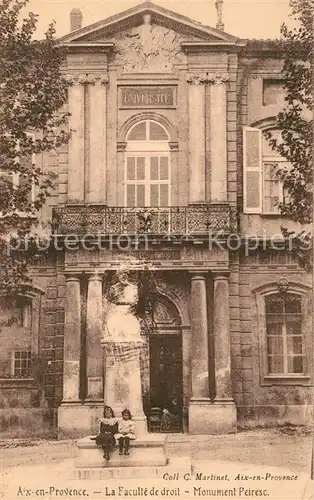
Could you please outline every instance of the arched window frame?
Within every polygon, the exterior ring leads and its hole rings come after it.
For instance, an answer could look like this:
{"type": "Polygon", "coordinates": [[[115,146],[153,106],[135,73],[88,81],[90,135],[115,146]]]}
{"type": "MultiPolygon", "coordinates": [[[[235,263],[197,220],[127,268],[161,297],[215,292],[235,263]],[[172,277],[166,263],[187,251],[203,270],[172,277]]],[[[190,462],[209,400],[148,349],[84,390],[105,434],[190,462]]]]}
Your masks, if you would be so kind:
{"type": "Polygon", "coordinates": [[[303,373],[286,373],[270,374],[268,371],[268,357],[267,340],[266,317],[266,297],[281,293],[278,288],[278,283],[272,283],[255,290],[256,305],[257,313],[258,342],[260,359],[260,385],[311,385],[312,377],[312,363],[313,341],[311,333],[311,292],[309,287],[295,283],[289,283],[289,287],[286,294],[297,295],[301,298],[302,318],[302,325],[301,329],[302,337],[303,363],[303,373]]]}
{"type": "Polygon", "coordinates": [[[166,207],[171,205],[171,159],[169,143],[170,139],[170,134],[166,127],[158,121],[151,118],[143,118],[132,125],[126,135],[125,161],[124,164],[124,205],[131,207],[151,207],[162,206],[166,207]],[[156,123],[165,133],[168,139],[162,140],[150,140],[149,135],[149,131],[150,123],[156,123]],[[130,140],[129,137],[135,127],[139,126],[141,123],[145,123],[146,135],[144,140],[130,140]],[[135,171],[135,179],[129,178],[128,171],[128,162],[134,157],[135,171]],[[129,203],[128,186],[134,186],[134,205],[129,203]],[[167,203],[161,203],[162,194],[161,193],[161,186],[167,186],[167,203]],[[153,179],[151,173],[152,163],[153,159],[157,165],[158,177],[153,179]],[[167,163],[167,178],[162,179],[161,173],[162,163],[167,163]],[[144,203],[139,204],[139,190],[138,186],[143,186],[144,203]],[[138,169],[141,168],[139,165],[143,167],[144,173],[139,180],[137,177],[138,169]],[[157,196],[158,200],[157,204],[152,201],[153,196],[157,196]],[[142,157],[143,161],[139,162],[142,157]],[[154,190],[153,186],[156,186],[154,190]]]}

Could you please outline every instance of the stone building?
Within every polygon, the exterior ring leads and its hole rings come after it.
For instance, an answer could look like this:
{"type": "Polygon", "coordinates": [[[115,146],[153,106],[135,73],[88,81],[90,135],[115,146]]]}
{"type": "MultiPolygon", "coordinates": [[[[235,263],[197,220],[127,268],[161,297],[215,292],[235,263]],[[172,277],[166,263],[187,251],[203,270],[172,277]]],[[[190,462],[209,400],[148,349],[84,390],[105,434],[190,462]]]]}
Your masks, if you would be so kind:
{"type": "Polygon", "coordinates": [[[82,14],[74,8],[71,13],[72,31],[59,41],[69,48],[65,72],[70,82],[68,105],[72,137],[68,145],[35,161],[57,174],[57,184],[42,215],[53,219],[55,236],[51,256],[33,271],[34,283],[26,297],[20,297],[14,308],[1,308],[2,317],[15,316],[14,324],[1,330],[1,410],[2,434],[40,433],[58,427],[66,433],[88,433],[94,430],[111,388],[104,387],[105,373],[114,358],[107,357],[101,343],[106,319],[106,283],[121,266],[142,273],[147,268],[157,283],[158,296],[153,327],[143,324],[140,369],[144,414],[149,418],[152,407],[163,407],[175,395],[183,409],[178,431],[203,434],[234,431],[239,427],[283,423],[306,424],[310,417],[312,384],[311,280],[282,242],[278,204],[286,195],[275,173],[285,163],[270,147],[262,132],[275,129],[275,116],[283,105],[282,58],[272,41],[244,40],[225,33],[220,19],[217,30],[150,3],[144,3],[87,27],[82,27],[82,14]]]}

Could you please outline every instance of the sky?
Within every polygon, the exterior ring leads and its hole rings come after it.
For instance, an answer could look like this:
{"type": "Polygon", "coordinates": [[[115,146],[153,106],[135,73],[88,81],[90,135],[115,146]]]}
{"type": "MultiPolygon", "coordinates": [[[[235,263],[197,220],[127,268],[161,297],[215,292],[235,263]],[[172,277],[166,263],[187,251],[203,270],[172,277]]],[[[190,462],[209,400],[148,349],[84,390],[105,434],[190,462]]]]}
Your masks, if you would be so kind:
{"type": "MultiPolygon", "coordinates": [[[[241,38],[278,38],[280,34],[280,25],[284,22],[291,24],[289,20],[289,0],[224,0],[223,13],[223,18],[225,25],[225,31],[241,38]]],[[[77,0],[30,0],[26,9],[39,15],[38,27],[36,38],[40,38],[44,33],[50,21],[56,20],[57,36],[61,36],[69,32],[69,15],[72,8],[80,8],[83,15],[83,26],[86,26],[141,3],[140,1],[126,0],[88,0],[84,2],[77,0]]],[[[202,23],[215,27],[217,20],[215,5],[215,0],[183,0],[163,1],[157,0],[153,2],[172,11],[182,14],[202,23]]]]}

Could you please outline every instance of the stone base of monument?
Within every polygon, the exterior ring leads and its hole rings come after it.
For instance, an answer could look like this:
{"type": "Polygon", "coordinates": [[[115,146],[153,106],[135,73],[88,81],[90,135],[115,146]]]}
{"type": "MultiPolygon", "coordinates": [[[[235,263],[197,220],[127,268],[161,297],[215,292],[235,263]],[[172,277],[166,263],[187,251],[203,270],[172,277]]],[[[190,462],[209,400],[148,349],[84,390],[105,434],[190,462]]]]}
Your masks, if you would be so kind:
{"type": "Polygon", "coordinates": [[[97,446],[95,441],[91,440],[91,436],[86,437],[77,441],[78,452],[75,463],[75,467],[80,468],[119,467],[117,468],[136,467],[154,467],[165,466],[167,462],[165,454],[165,437],[162,436],[146,434],[131,442],[129,455],[124,455],[120,456],[118,446],[116,446],[110,455],[110,460],[106,461],[103,457],[103,452],[102,448],[97,446]]]}
{"type": "Polygon", "coordinates": [[[70,464],[71,473],[70,478],[74,480],[90,480],[95,481],[115,479],[143,479],[147,480],[154,479],[175,479],[182,478],[186,479],[191,477],[192,470],[190,457],[184,457],[183,456],[170,458],[164,466],[149,466],[145,464],[141,464],[141,466],[126,467],[112,466],[110,464],[104,467],[98,467],[74,468],[70,464]]]}

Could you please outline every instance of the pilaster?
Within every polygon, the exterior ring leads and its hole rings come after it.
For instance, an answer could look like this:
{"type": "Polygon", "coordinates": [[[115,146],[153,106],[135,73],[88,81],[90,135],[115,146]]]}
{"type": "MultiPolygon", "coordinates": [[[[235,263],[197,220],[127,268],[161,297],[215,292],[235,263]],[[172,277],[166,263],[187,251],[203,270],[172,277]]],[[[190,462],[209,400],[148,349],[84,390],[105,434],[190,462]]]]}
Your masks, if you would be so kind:
{"type": "Polygon", "coordinates": [[[227,196],[227,90],[228,74],[222,73],[217,73],[208,76],[210,83],[210,139],[211,161],[211,202],[227,202],[227,196]]]}
{"type": "Polygon", "coordinates": [[[85,165],[84,157],[85,151],[85,89],[84,80],[78,76],[68,76],[68,80],[70,84],[68,94],[69,126],[71,134],[68,145],[68,203],[84,203],[84,197],[85,165]]]}
{"type": "Polygon", "coordinates": [[[106,204],[106,185],[107,177],[106,173],[107,165],[107,90],[108,76],[106,75],[96,75],[91,82],[90,87],[89,140],[89,167],[87,199],[88,203],[106,204]]]}
{"type": "Polygon", "coordinates": [[[189,84],[189,203],[196,203],[205,202],[205,84],[204,73],[195,73],[187,74],[187,81],[189,84]]]}

